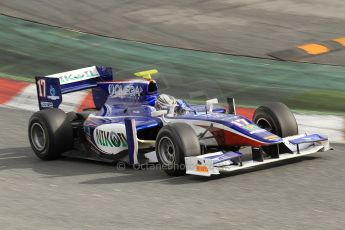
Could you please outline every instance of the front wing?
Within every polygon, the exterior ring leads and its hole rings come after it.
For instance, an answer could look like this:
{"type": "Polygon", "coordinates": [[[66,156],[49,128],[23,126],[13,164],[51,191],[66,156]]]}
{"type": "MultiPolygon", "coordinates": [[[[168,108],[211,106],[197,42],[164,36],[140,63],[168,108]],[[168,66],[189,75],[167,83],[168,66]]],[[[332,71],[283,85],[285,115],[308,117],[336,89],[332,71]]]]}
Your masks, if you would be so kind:
{"type": "Polygon", "coordinates": [[[330,149],[329,141],[327,137],[316,134],[311,135],[303,134],[304,135],[299,135],[283,138],[283,143],[290,152],[281,154],[276,153],[276,157],[264,157],[262,151],[257,149],[252,152],[252,160],[242,161],[243,154],[239,152],[221,152],[211,153],[193,157],[185,157],[186,169],[186,173],[194,175],[205,176],[217,175],[223,172],[230,172],[258,166],[284,160],[305,156],[318,152],[326,151],[330,149]]]}

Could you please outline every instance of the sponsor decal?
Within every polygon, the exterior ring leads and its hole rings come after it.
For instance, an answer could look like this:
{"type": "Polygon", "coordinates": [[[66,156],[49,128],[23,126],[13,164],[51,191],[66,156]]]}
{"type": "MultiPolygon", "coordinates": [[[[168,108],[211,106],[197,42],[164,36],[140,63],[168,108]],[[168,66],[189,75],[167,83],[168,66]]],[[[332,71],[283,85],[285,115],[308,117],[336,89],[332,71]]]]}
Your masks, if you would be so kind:
{"type": "Polygon", "coordinates": [[[51,102],[47,102],[41,101],[40,104],[41,108],[53,108],[53,103],[51,102]]]}
{"type": "Polygon", "coordinates": [[[117,133],[113,131],[111,131],[95,130],[96,134],[96,138],[95,140],[97,145],[101,145],[105,147],[126,147],[128,146],[126,137],[125,136],[123,133],[117,133]]]}
{"type": "Polygon", "coordinates": [[[203,165],[197,165],[196,167],[196,171],[202,173],[208,173],[208,169],[207,166],[203,165]]]}
{"type": "Polygon", "coordinates": [[[136,86],[135,86],[132,84],[128,84],[124,85],[120,84],[110,84],[108,87],[109,96],[118,98],[131,97],[138,98],[142,95],[141,94],[143,91],[142,87],[136,86]]]}
{"type": "Polygon", "coordinates": [[[245,129],[249,131],[253,131],[261,129],[261,128],[258,127],[258,126],[252,124],[246,125],[241,128],[245,129]]]}
{"type": "Polygon", "coordinates": [[[84,80],[97,77],[99,76],[97,71],[95,72],[92,71],[92,70],[88,70],[81,73],[75,75],[71,74],[64,75],[60,77],[59,76],[60,84],[63,84],[70,83],[82,80],[84,80]]]}
{"type": "Polygon", "coordinates": [[[265,132],[266,130],[261,128],[254,124],[249,123],[248,121],[242,118],[241,119],[237,119],[233,121],[231,121],[231,123],[237,126],[242,128],[243,129],[248,131],[252,134],[256,133],[265,132]]]}
{"type": "Polygon", "coordinates": [[[56,96],[55,93],[56,95],[56,90],[55,89],[51,84],[50,87],[49,91],[50,95],[46,97],[51,100],[56,100],[60,99],[60,96],[56,96]]]}
{"type": "Polygon", "coordinates": [[[94,129],[93,134],[93,139],[96,146],[101,150],[106,153],[111,154],[116,154],[127,149],[128,149],[128,145],[127,141],[125,125],[120,123],[115,123],[117,124],[104,124],[99,126],[94,129]]]}
{"type": "Polygon", "coordinates": [[[276,140],[281,138],[275,135],[270,135],[265,137],[264,138],[264,139],[271,140],[276,140]]]}
{"type": "Polygon", "coordinates": [[[256,133],[265,132],[266,130],[261,128],[256,125],[252,124],[250,124],[248,125],[242,126],[243,129],[247,130],[252,134],[256,133]]]}
{"type": "Polygon", "coordinates": [[[95,78],[100,76],[95,66],[91,67],[90,67],[72,71],[56,74],[47,76],[47,77],[54,78],[59,78],[60,84],[62,85],[66,84],[80,81],[90,79],[95,78]]]}

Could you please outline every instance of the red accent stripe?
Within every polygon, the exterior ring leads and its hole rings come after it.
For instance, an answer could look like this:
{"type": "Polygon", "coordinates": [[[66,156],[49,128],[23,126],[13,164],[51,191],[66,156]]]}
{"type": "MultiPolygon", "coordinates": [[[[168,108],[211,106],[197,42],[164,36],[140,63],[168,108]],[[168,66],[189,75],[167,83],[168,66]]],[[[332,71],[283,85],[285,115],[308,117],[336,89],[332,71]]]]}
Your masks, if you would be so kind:
{"type": "Polygon", "coordinates": [[[30,83],[13,80],[5,78],[0,78],[0,104],[3,104],[9,101],[14,97],[20,93],[21,93],[24,88],[29,85],[30,85],[30,83]]]}
{"type": "Polygon", "coordinates": [[[87,94],[82,101],[77,110],[77,112],[79,112],[83,111],[83,109],[91,108],[95,108],[95,106],[92,95],[92,92],[88,92],[87,94]]]}
{"type": "Polygon", "coordinates": [[[250,108],[236,108],[236,113],[245,117],[251,120],[252,120],[255,110],[256,109],[250,108]]]}
{"type": "Polygon", "coordinates": [[[227,146],[243,146],[250,145],[248,146],[258,147],[263,145],[261,142],[253,140],[249,138],[224,130],[223,133],[224,141],[224,145],[227,146]]]}
{"type": "MultiPolygon", "coordinates": [[[[208,130],[212,133],[218,144],[218,145],[223,146],[243,146],[250,145],[248,146],[258,147],[263,145],[263,143],[251,139],[228,131],[213,127],[208,130]]],[[[199,125],[198,126],[205,128],[205,129],[210,127],[207,126],[199,125]]]]}

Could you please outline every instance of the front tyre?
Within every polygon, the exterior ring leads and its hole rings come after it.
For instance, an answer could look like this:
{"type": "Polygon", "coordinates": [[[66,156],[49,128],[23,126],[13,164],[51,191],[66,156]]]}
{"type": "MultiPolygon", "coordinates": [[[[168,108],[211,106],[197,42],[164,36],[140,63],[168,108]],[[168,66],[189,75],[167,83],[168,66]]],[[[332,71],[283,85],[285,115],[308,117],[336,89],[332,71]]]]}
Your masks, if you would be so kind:
{"type": "Polygon", "coordinates": [[[61,154],[66,151],[71,149],[73,144],[73,132],[70,120],[66,114],[66,113],[59,109],[47,109],[39,111],[33,114],[30,119],[29,124],[28,131],[29,139],[31,147],[36,155],[41,159],[46,160],[51,160],[59,158],[61,154]]]}
{"type": "Polygon", "coordinates": [[[163,167],[166,173],[171,176],[178,176],[185,175],[186,170],[185,165],[184,157],[195,156],[200,155],[201,152],[199,140],[196,134],[192,128],[188,125],[184,123],[174,123],[166,126],[161,129],[158,134],[156,140],[156,150],[157,158],[159,162],[163,167]]]}
{"type": "Polygon", "coordinates": [[[298,128],[296,120],[293,114],[285,104],[277,102],[271,102],[257,108],[254,114],[253,121],[260,127],[268,131],[281,137],[285,137],[294,135],[298,134],[298,128]]]}
{"type": "MultiPolygon", "coordinates": [[[[260,127],[283,138],[288,136],[297,135],[298,133],[298,128],[296,120],[293,114],[285,104],[277,102],[271,102],[257,108],[254,114],[253,121],[260,127]]],[[[271,156],[275,156],[277,152],[281,151],[277,145],[271,146],[263,146],[262,148],[264,152],[271,156]]]]}

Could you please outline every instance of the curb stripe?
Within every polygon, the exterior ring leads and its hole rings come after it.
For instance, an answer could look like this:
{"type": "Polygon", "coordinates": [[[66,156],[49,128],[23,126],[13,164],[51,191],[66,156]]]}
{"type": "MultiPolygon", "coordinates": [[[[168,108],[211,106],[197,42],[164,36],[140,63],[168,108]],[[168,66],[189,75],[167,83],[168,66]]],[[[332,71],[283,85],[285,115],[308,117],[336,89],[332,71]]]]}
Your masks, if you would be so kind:
{"type": "MultiPolygon", "coordinates": [[[[62,102],[59,108],[65,111],[76,111],[80,106],[82,102],[87,95],[88,92],[84,91],[76,91],[78,92],[69,93],[62,95],[62,102]]],[[[35,94],[36,96],[36,91],[35,94]]]]}
{"type": "Polygon", "coordinates": [[[309,43],[296,46],[295,48],[278,51],[269,53],[267,55],[280,60],[298,61],[298,60],[309,57],[325,54],[340,50],[345,48],[345,37],[340,37],[342,38],[337,38],[329,40],[316,42],[314,43],[309,43]]]}
{"type": "Polygon", "coordinates": [[[307,44],[298,46],[297,48],[301,49],[307,53],[313,55],[317,55],[329,52],[330,50],[325,46],[313,43],[314,44],[307,44]]]}
{"type": "Polygon", "coordinates": [[[83,111],[83,109],[91,108],[95,108],[95,106],[92,95],[92,92],[91,91],[87,93],[87,94],[82,100],[78,108],[77,107],[77,112],[79,112],[83,111]]]}
{"type": "Polygon", "coordinates": [[[4,104],[11,107],[18,108],[26,110],[35,111],[39,110],[37,97],[36,94],[36,85],[34,84],[30,84],[24,88],[14,97],[10,100],[5,103],[4,104]]]}
{"type": "Polygon", "coordinates": [[[17,81],[15,80],[4,78],[0,78],[0,104],[3,104],[9,101],[19,93],[27,86],[31,84],[30,83],[17,81]]]}
{"type": "Polygon", "coordinates": [[[345,46],[345,37],[340,38],[334,39],[332,40],[342,45],[343,46],[345,46]]]}

